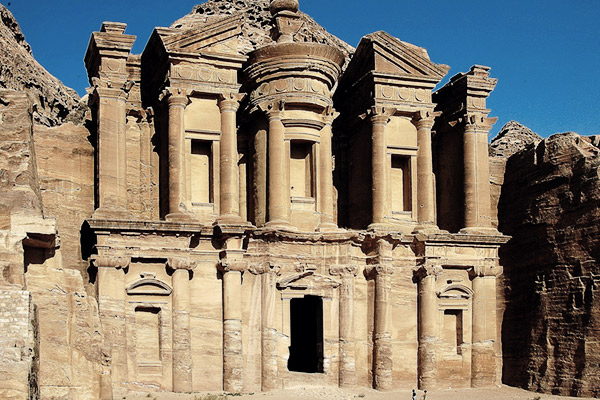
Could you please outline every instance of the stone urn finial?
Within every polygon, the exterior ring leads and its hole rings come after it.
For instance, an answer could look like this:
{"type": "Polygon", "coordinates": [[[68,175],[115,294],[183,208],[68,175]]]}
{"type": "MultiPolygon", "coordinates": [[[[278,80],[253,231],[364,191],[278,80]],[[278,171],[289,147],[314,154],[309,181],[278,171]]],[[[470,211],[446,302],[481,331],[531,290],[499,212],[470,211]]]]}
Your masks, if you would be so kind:
{"type": "Polygon", "coordinates": [[[299,4],[298,0],[273,0],[270,4],[270,10],[272,15],[274,16],[283,11],[286,11],[294,13],[298,12],[299,8],[299,4]]]}
{"type": "Polygon", "coordinates": [[[300,29],[302,25],[302,21],[298,12],[299,6],[298,0],[273,0],[270,4],[270,11],[273,17],[275,23],[276,29],[274,33],[274,39],[279,43],[286,43],[293,42],[293,37],[300,29]]]}

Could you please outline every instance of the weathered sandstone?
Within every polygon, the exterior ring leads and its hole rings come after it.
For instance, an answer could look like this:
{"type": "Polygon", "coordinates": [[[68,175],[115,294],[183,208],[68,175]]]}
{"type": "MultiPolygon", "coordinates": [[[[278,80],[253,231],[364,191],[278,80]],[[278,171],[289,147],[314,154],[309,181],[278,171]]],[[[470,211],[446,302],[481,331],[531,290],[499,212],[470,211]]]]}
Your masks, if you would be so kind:
{"type": "Polygon", "coordinates": [[[578,396],[600,396],[600,300],[597,293],[600,282],[600,268],[598,264],[600,244],[600,179],[600,154],[596,137],[583,137],[574,133],[556,134],[540,142],[536,137],[524,149],[508,158],[499,205],[499,229],[513,237],[500,251],[501,261],[505,268],[504,280],[506,304],[502,334],[504,357],[503,380],[507,384],[547,393],[578,396]]]}
{"type": "Polygon", "coordinates": [[[79,103],[79,97],[74,90],[66,87],[56,78],[49,73],[34,59],[31,48],[27,42],[16,21],[10,11],[0,4],[0,62],[0,88],[12,89],[27,93],[33,104],[32,111],[35,122],[48,126],[55,126],[69,120],[80,122],[87,106],[79,103]]]}

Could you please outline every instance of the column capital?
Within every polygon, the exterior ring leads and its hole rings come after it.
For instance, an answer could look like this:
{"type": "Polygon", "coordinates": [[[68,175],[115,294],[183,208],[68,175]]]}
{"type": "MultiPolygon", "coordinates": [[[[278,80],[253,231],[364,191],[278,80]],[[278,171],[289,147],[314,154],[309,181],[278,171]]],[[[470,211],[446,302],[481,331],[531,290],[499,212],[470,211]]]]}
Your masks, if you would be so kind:
{"type": "Polygon", "coordinates": [[[224,259],[219,261],[218,267],[219,271],[226,273],[229,272],[244,272],[248,270],[248,262],[245,260],[226,260],[224,259]]]}
{"type": "Polygon", "coordinates": [[[93,93],[101,99],[106,98],[115,99],[125,101],[128,97],[128,92],[121,88],[116,87],[100,86],[95,86],[92,93],[93,93]]]}
{"type": "Polygon", "coordinates": [[[272,263],[268,261],[248,266],[248,271],[254,275],[270,274],[274,274],[279,275],[280,273],[281,267],[277,265],[272,264],[272,263]]]}
{"type": "Polygon", "coordinates": [[[360,118],[364,119],[368,118],[373,125],[386,125],[390,121],[390,117],[396,113],[397,109],[383,106],[379,106],[375,105],[370,107],[364,114],[360,115],[360,118]]]}
{"type": "Polygon", "coordinates": [[[285,110],[285,100],[276,100],[264,102],[258,105],[259,109],[266,114],[269,121],[275,120],[279,120],[283,119],[284,114],[285,110]]]}
{"type": "Polygon", "coordinates": [[[440,265],[431,265],[425,264],[419,266],[413,270],[414,277],[419,281],[426,277],[431,276],[437,276],[441,275],[443,271],[443,267],[440,265]]]}
{"type": "Polygon", "coordinates": [[[359,267],[356,265],[334,265],[329,268],[329,273],[334,276],[347,277],[356,277],[358,273],[359,267]]]}
{"type": "Polygon", "coordinates": [[[326,125],[332,125],[333,121],[341,114],[332,107],[334,106],[329,106],[324,109],[322,114],[323,116],[323,121],[324,121],[326,125]]]}
{"type": "Polygon", "coordinates": [[[221,93],[218,98],[218,105],[221,112],[237,112],[239,108],[241,101],[245,98],[246,94],[244,93],[221,93]]]}
{"type": "Polygon", "coordinates": [[[365,267],[364,273],[367,278],[373,278],[377,276],[389,277],[393,275],[396,269],[390,264],[376,264],[374,265],[369,265],[365,267]]]}
{"type": "Polygon", "coordinates": [[[487,265],[482,265],[474,266],[469,272],[469,276],[474,279],[480,277],[497,277],[503,274],[503,267],[499,265],[489,264],[487,265]]]}
{"type": "Polygon", "coordinates": [[[170,87],[163,90],[159,96],[159,101],[167,100],[169,107],[173,107],[177,106],[185,108],[190,102],[189,95],[185,90],[170,87]]]}
{"type": "Polygon", "coordinates": [[[437,112],[422,110],[413,114],[413,123],[417,129],[426,128],[431,129],[435,122],[435,118],[436,118],[442,115],[442,112],[437,112]]]}
{"type": "Polygon", "coordinates": [[[487,134],[491,129],[493,125],[497,122],[498,118],[496,117],[487,117],[487,113],[467,113],[463,118],[465,125],[465,131],[477,133],[483,133],[487,134]]]}
{"type": "Polygon", "coordinates": [[[196,260],[191,260],[186,258],[172,257],[171,257],[167,259],[167,266],[174,270],[192,270],[192,271],[196,268],[197,264],[196,260]]]}
{"type": "Polygon", "coordinates": [[[131,257],[125,256],[95,256],[92,260],[95,267],[100,268],[108,268],[123,269],[129,266],[131,261],[131,257]]]}

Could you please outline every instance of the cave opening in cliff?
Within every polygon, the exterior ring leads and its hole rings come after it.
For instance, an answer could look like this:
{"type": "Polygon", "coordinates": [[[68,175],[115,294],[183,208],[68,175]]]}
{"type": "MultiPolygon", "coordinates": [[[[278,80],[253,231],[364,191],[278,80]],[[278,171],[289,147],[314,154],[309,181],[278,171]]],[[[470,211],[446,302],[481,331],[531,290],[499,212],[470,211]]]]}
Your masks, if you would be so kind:
{"type": "Polygon", "coordinates": [[[288,363],[288,370],[297,372],[312,373],[323,373],[323,302],[321,297],[315,296],[304,296],[306,297],[292,299],[290,302],[290,316],[291,338],[290,355],[288,363]]]}

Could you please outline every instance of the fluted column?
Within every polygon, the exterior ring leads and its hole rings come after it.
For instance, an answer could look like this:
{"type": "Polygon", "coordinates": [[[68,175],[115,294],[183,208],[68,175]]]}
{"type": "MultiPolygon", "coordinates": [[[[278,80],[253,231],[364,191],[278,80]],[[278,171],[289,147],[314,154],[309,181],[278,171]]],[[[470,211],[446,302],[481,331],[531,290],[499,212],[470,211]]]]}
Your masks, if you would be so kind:
{"type": "Polygon", "coordinates": [[[502,268],[496,264],[487,266],[476,266],[471,272],[473,292],[472,317],[471,386],[475,388],[495,386],[496,381],[496,348],[497,337],[496,298],[496,277],[502,273],[502,268]]]}
{"type": "Polygon", "coordinates": [[[127,212],[127,165],[126,142],[126,94],[123,90],[115,88],[97,87],[96,92],[98,100],[98,196],[99,209],[95,212],[95,217],[125,216],[127,212]]]}
{"type": "Polygon", "coordinates": [[[374,332],[374,355],[373,359],[374,367],[374,388],[378,390],[385,391],[392,390],[393,354],[390,325],[391,327],[391,278],[394,272],[394,268],[390,265],[380,264],[367,268],[366,273],[375,279],[375,303],[374,307],[375,311],[374,332]]]}
{"type": "Polygon", "coordinates": [[[239,213],[239,178],[238,159],[237,126],[236,117],[239,106],[239,102],[243,99],[244,94],[238,94],[228,93],[220,97],[219,102],[219,106],[221,113],[221,127],[220,152],[220,213],[219,222],[228,223],[242,223],[239,213]]]}
{"type": "Polygon", "coordinates": [[[436,347],[438,339],[437,335],[438,325],[437,316],[438,308],[436,290],[436,283],[437,277],[442,271],[441,267],[435,266],[422,266],[415,274],[418,281],[418,323],[419,329],[418,362],[418,381],[420,389],[427,389],[436,387],[437,381],[437,366],[436,347]]]}
{"type": "Polygon", "coordinates": [[[285,128],[282,121],[284,113],[284,102],[276,102],[273,104],[269,104],[265,110],[269,122],[268,139],[267,141],[268,149],[268,219],[267,226],[275,228],[289,228],[290,224],[288,217],[289,213],[290,203],[289,186],[285,184],[288,180],[289,171],[286,167],[286,157],[285,128]]]}
{"type": "Polygon", "coordinates": [[[223,389],[227,392],[241,392],[243,389],[243,377],[244,365],[242,339],[242,305],[241,282],[242,274],[247,268],[246,264],[243,260],[228,261],[222,260],[220,266],[223,276],[223,389]]]}
{"type": "Polygon", "coordinates": [[[333,184],[332,139],[332,123],[335,118],[335,111],[330,108],[325,111],[325,125],[321,131],[321,140],[319,148],[319,185],[318,200],[320,216],[321,220],[318,229],[320,231],[329,231],[337,229],[337,225],[334,221],[334,207],[333,184]]]}
{"type": "Polygon", "coordinates": [[[342,277],[339,293],[339,339],[340,343],[339,352],[339,387],[354,387],[356,384],[356,347],[354,331],[354,280],[357,274],[358,268],[352,265],[330,267],[330,274],[342,277]]]}
{"type": "Polygon", "coordinates": [[[416,231],[432,229],[436,229],[435,202],[436,202],[435,195],[432,154],[432,130],[435,114],[428,112],[419,112],[415,118],[414,123],[417,129],[417,143],[418,147],[417,158],[417,198],[418,202],[417,217],[418,224],[416,231]]]}
{"type": "Polygon", "coordinates": [[[180,92],[173,91],[168,93],[168,110],[169,120],[168,129],[169,193],[169,214],[166,219],[186,219],[186,194],[185,141],[184,113],[189,100],[187,96],[180,92]]]}
{"type": "Polygon", "coordinates": [[[181,393],[193,391],[192,378],[191,335],[190,316],[189,272],[186,268],[190,267],[187,262],[176,259],[169,259],[169,266],[175,270],[172,276],[173,284],[172,313],[173,325],[173,372],[172,376],[173,382],[173,391],[181,393]]]}

